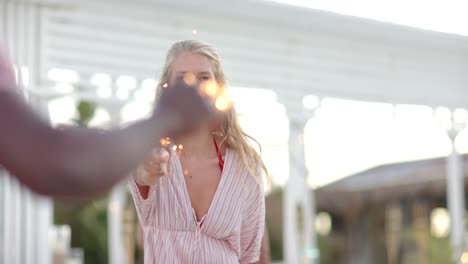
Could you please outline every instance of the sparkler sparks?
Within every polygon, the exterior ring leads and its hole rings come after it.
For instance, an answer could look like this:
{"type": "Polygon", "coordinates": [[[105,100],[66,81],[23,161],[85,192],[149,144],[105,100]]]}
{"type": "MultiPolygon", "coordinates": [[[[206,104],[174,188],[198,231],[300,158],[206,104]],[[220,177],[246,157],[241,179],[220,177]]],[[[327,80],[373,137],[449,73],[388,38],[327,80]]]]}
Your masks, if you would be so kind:
{"type": "Polygon", "coordinates": [[[196,78],[195,74],[194,74],[190,72],[184,74],[183,79],[186,84],[190,86],[194,85],[196,82],[196,78]]]}
{"type": "Polygon", "coordinates": [[[216,107],[219,111],[224,111],[228,110],[231,105],[231,102],[228,96],[224,94],[220,96],[216,99],[215,105],[216,107]]]}

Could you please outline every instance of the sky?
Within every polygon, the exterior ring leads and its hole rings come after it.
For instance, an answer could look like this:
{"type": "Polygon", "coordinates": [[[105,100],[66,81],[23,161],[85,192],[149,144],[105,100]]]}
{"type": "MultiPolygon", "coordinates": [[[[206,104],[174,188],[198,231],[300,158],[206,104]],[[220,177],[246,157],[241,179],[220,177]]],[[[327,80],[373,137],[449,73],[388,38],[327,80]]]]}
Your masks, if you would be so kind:
{"type": "MultiPolygon", "coordinates": [[[[310,172],[310,180],[313,185],[323,185],[341,178],[379,165],[400,162],[447,156],[451,151],[451,142],[445,130],[436,117],[439,111],[426,106],[416,105],[392,105],[384,103],[353,101],[334,98],[325,98],[315,118],[311,119],[305,129],[305,139],[306,163],[310,172]]],[[[459,133],[455,145],[460,153],[468,152],[468,131],[465,129],[459,133]]]]}
{"type": "Polygon", "coordinates": [[[347,0],[266,0],[273,2],[290,5],[327,11],[340,14],[359,17],[413,27],[435,31],[468,36],[468,17],[466,13],[468,9],[468,1],[464,0],[392,0],[355,0],[351,1],[347,0]]]}

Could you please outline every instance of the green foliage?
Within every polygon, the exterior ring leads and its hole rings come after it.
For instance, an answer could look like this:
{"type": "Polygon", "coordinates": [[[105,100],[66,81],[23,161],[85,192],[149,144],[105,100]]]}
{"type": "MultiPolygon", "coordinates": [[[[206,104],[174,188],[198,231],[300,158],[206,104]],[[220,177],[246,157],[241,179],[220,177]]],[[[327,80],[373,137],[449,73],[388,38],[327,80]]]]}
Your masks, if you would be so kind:
{"type": "Polygon", "coordinates": [[[430,262],[426,264],[436,264],[440,263],[455,264],[455,263],[452,259],[453,254],[453,250],[450,245],[450,240],[447,238],[439,238],[431,237],[429,240],[429,258],[430,262]]]}
{"type": "Polygon", "coordinates": [[[454,252],[451,246],[450,240],[447,238],[438,238],[430,235],[428,231],[426,235],[427,239],[426,244],[427,251],[425,255],[418,254],[419,252],[417,247],[416,232],[415,228],[411,228],[406,230],[404,238],[406,246],[413,249],[411,253],[406,256],[403,256],[404,263],[427,264],[438,264],[442,263],[447,264],[456,264],[452,259],[454,252]]]}
{"type": "Polygon", "coordinates": [[[80,101],[78,104],[77,108],[78,112],[78,119],[74,121],[79,125],[82,126],[87,126],[90,120],[94,117],[96,109],[96,105],[94,103],[87,101],[80,101]]]}
{"type": "Polygon", "coordinates": [[[330,234],[326,236],[322,236],[318,235],[317,237],[317,241],[319,252],[320,252],[319,261],[320,264],[337,263],[343,263],[343,258],[346,252],[346,242],[345,237],[334,233],[330,233],[330,234]]]}
{"type": "Polygon", "coordinates": [[[70,226],[72,231],[72,237],[71,246],[84,249],[85,263],[93,264],[108,263],[107,234],[107,199],[102,199],[91,203],[79,205],[70,205],[55,203],[54,214],[55,224],[61,225],[65,224],[70,226]]]}
{"type": "Polygon", "coordinates": [[[279,261],[283,259],[283,244],[282,239],[275,235],[274,236],[275,232],[269,228],[268,222],[267,224],[267,228],[269,233],[270,245],[270,251],[271,259],[274,261],[279,261]]]}

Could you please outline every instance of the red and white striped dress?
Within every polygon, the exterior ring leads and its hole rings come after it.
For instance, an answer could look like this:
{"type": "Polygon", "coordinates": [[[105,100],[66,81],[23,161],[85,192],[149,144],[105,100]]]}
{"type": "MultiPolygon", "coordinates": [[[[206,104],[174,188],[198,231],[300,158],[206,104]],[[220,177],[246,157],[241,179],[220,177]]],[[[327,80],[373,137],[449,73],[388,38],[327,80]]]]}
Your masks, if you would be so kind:
{"type": "Polygon", "coordinates": [[[225,264],[244,263],[254,263],[259,260],[261,243],[264,231],[265,215],[265,201],[262,187],[248,172],[235,151],[227,148],[220,181],[210,207],[206,215],[198,223],[187,190],[181,164],[175,152],[172,153],[170,174],[159,179],[155,186],[150,187],[147,200],[143,199],[133,178],[130,181],[130,186],[144,235],[144,258],[146,264],[161,263],[221,263],[225,264]]]}

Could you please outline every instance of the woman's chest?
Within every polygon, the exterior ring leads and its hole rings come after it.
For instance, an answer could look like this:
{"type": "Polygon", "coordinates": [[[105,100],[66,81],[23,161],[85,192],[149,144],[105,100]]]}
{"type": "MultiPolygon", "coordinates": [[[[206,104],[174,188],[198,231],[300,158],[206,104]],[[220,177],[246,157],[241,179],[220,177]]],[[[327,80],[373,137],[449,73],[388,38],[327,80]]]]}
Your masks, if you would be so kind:
{"type": "Polygon", "coordinates": [[[191,206],[195,212],[197,220],[200,221],[208,212],[216,197],[217,190],[221,188],[221,171],[215,161],[211,160],[198,162],[194,161],[187,161],[181,160],[181,165],[183,169],[183,176],[188,196],[189,197],[191,206]]]}

